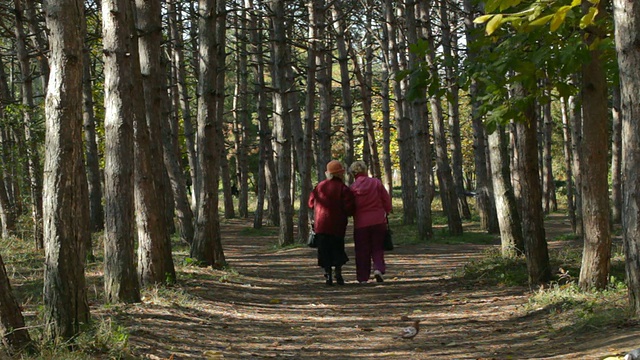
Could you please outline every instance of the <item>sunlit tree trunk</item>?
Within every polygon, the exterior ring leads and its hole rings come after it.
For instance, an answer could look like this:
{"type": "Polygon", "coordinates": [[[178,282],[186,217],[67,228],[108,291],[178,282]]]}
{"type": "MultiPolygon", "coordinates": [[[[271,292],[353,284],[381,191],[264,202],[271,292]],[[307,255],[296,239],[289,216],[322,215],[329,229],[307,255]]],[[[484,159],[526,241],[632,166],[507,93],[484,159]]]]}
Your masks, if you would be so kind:
{"type": "Polygon", "coordinates": [[[488,141],[490,156],[494,194],[498,220],[500,228],[500,233],[502,256],[506,258],[514,258],[524,253],[524,242],[520,217],[510,178],[509,158],[507,146],[508,142],[503,126],[498,126],[496,130],[488,136],[488,141]]]}
{"type": "Polygon", "coordinates": [[[105,230],[104,251],[105,263],[104,274],[105,294],[108,302],[120,302],[131,303],[140,301],[140,289],[135,264],[134,231],[135,216],[134,209],[134,116],[134,106],[133,97],[141,95],[133,93],[134,69],[133,61],[138,61],[137,57],[130,56],[137,48],[137,39],[133,33],[133,12],[127,0],[102,0],[102,16],[105,94],[104,98],[105,112],[105,185],[104,189],[105,203],[105,230]]]}
{"type": "Polygon", "coordinates": [[[573,233],[576,233],[576,218],[575,203],[574,188],[575,190],[572,161],[574,155],[571,150],[572,137],[571,132],[568,113],[569,109],[568,108],[567,101],[563,98],[561,101],[561,106],[563,130],[563,147],[565,160],[566,174],[567,205],[567,211],[573,233]]]}
{"type": "Polygon", "coordinates": [[[353,112],[353,104],[351,92],[351,76],[348,65],[349,61],[346,40],[346,28],[344,14],[341,8],[340,2],[333,2],[331,9],[334,29],[336,34],[335,43],[337,48],[338,62],[340,73],[341,105],[343,112],[344,131],[345,135],[344,144],[344,162],[349,166],[354,160],[354,147],[353,112]]]}
{"type": "Polygon", "coordinates": [[[225,16],[217,13],[217,0],[199,0],[198,7],[199,21],[198,25],[199,33],[199,42],[198,121],[198,132],[197,136],[198,152],[198,170],[200,189],[195,234],[190,253],[191,257],[204,264],[218,268],[226,265],[220,239],[220,226],[218,216],[218,181],[220,154],[218,146],[221,146],[216,129],[222,120],[218,118],[216,110],[218,103],[216,98],[218,65],[216,56],[218,43],[216,39],[217,23],[217,16],[225,16]]]}
{"type": "Polygon", "coordinates": [[[52,71],[46,98],[45,119],[44,201],[43,213],[45,248],[44,287],[44,334],[47,339],[71,339],[79,333],[82,325],[88,323],[90,317],[85,278],[86,245],[90,236],[88,187],[84,164],[82,99],[84,22],[84,8],[82,2],[75,0],[54,0],[46,3],[46,18],[51,46],[50,61],[52,71]]]}
{"type": "Polygon", "coordinates": [[[611,193],[610,197],[611,209],[611,224],[620,224],[622,220],[622,169],[621,165],[622,157],[622,135],[621,131],[622,125],[621,116],[621,96],[619,84],[614,84],[612,91],[613,95],[612,118],[611,151],[611,193]]]}
{"type": "Polygon", "coordinates": [[[640,196],[640,121],[638,117],[640,113],[640,104],[637,100],[640,89],[640,49],[637,45],[640,41],[640,3],[621,0],[614,0],[614,12],[616,47],[618,58],[618,66],[620,70],[621,94],[622,149],[623,211],[622,217],[623,239],[625,251],[626,269],[630,304],[633,312],[636,316],[640,315],[640,204],[638,200],[640,196]]]}

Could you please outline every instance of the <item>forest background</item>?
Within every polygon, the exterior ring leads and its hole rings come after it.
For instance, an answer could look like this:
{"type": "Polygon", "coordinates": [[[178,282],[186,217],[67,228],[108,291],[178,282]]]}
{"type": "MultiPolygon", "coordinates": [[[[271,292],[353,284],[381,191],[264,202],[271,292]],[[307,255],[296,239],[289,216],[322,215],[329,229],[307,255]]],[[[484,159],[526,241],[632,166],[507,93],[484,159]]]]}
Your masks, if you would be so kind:
{"type": "MultiPolygon", "coordinates": [[[[398,222],[415,230],[411,234],[419,243],[433,241],[433,210],[443,211],[449,236],[463,236],[463,223],[476,216],[483,231],[500,234],[502,258],[524,258],[528,284],[546,286],[554,279],[545,233],[544,214],[566,209],[574,235],[584,241],[577,287],[583,291],[604,290],[611,286],[612,228],[621,223],[631,315],[640,312],[637,205],[639,134],[635,108],[639,81],[634,61],[639,6],[620,1],[439,1],[222,1],[174,2],[113,0],[100,2],[15,0],[3,3],[0,63],[0,221],[3,237],[28,242],[44,253],[42,339],[72,339],[90,319],[85,282],[85,263],[95,260],[95,250],[104,261],[104,302],[139,303],[141,287],[178,282],[172,252],[172,233],[189,246],[189,263],[218,269],[227,266],[221,239],[221,218],[253,218],[253,227],[277,226],[279,247],[304,242],[308,234],[310,213],[304,203],[315,182],[324,178],[324,164],[335,157],[348,164],[361,158],[401,201],[398,222]],[[91,233],[99,234],[103,248],[96,250],[91,233]]],[[[2,339],[11,353],[30,347],[31,342],[4,266],[0,264],[2,339]]]]}

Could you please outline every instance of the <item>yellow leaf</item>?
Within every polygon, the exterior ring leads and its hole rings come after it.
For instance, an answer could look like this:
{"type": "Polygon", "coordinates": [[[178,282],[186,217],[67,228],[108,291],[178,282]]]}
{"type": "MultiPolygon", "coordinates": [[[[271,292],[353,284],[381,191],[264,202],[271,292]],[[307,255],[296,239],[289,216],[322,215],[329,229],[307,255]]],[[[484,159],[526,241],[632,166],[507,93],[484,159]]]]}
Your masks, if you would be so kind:
{"type": "Polygon", "coordinates": [[[203,355],[205,356],[205,359],[210,360],[220,360],[224,359],[224,356],[222,352],[221,351],[207,350],[209,351],[204,351],[203,355]]]}
{"type": "Polygon", "coordinates": [[[528,24],[531,26],[541,26],[546,24],[554,15],[546,15],[548,16],[544,16],[535,20],[528,24]]]}
{"type": "Polygon", "coordinates": [[[571,4],[572,7],[579,6],[581,4],[582,0],[573,0],[571,4]]]}
{"type": "Polygon", "coordinates": [[[503,15],[499,14],[493,17],[488,23],[486,27],[486,31],[487,35],[491,35],[500,26],[502,22],[503,15]]]}
{"type": "Polygon", "coordinates": [[[483,15],[476,18],[472,21],[476,24],[481,24],[485,22],[490,19],[490,18],[494,16],[490,14],[488,15],[483,15]]]}
{"type": "Polygon", "coordinates": [[[560,26],[564,21],[566,16],[566,11],[560,12],[562,11],[558,11],[555,15],[554,13],[553,19],[551,22],[550,26],[550,30],[551,32],[555,32],[560,26]]]}
{"type": "Polygon", "coordinates": [[[593,25],[594,21],[595,18],[598,13],[598,12],[597,8],[593,7],[591,7],[588,13],[583,16],[580,21],[580,28],[584,29],[585,28],[591,25],[593,25]]]}
{"type": "Polygon", "coordinates": [[[282,302],[281,299],[275,298],[269,300],[270,304],[280,304],[282,302]]]}

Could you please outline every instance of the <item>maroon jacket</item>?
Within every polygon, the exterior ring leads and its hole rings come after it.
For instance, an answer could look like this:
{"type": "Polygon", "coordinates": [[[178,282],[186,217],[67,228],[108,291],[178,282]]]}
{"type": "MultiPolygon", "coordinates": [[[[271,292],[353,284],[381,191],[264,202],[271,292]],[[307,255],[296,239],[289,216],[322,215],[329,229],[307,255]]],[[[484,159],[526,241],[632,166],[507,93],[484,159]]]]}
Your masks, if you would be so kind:
{"type": "Polygon", "coordinates": [[[314,188],[309,197],[308,202],[308,206],[314,209],[315,220],[314,229],[316,233],[333,235],[339,237],[344,237],[346,232],[346,228],[348,221],[348,217],[354,213],[355,207],[355,199],[353,194],[340,178],[333,178],[322,181],[314,188]]]}

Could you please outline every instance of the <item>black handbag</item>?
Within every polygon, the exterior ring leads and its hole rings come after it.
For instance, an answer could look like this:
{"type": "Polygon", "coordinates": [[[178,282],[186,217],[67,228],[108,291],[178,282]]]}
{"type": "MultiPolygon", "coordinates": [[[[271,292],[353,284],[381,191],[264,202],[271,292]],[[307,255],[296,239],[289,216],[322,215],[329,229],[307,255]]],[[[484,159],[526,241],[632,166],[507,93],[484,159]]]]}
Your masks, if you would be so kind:
{"type": "Polygon", "coordinates": [[[318,248],[316,236],[313,226],[310,229],[307,244],[307,246],[311,248],[318,248]]]}
{"type": "Polygon", "coordinates": [[[389,226],[388,219],[387,220],[387,230],[385,234],[383,245],[384,250],[387,251],[391,251],[394,249],[394,245],[392,239],[392,231],[389,226]]]}

